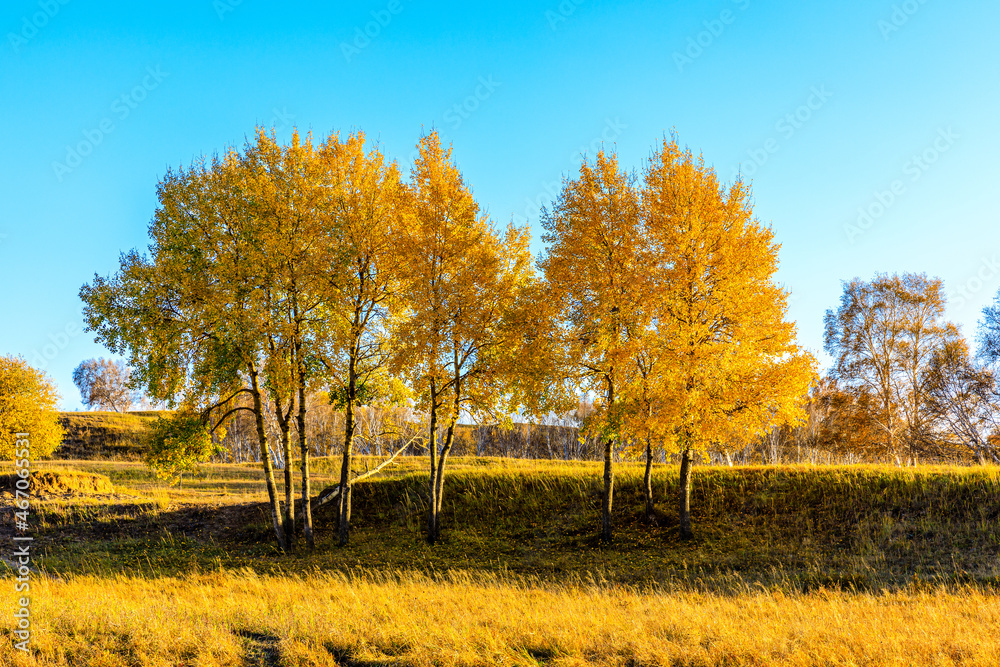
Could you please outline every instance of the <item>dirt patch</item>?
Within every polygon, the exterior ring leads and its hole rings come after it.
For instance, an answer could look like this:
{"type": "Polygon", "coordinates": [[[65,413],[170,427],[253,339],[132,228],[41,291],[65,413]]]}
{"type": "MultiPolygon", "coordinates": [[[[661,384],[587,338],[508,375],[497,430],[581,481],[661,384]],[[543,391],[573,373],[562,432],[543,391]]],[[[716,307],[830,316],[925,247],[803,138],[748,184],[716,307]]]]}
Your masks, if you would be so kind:
{"type": "MultiPolygon", "coordinates": [[[[109,478],[103,475],[72,471],[51,471],[47,472],[34,473],[30,478],[29,490],[32,495],[74,494],[79,495],[105,495],[114,493],[114,488],[109,478]]],[[[7,493],[14,493],[16,481],[21,478],[15,475],[7,475],[0,478],[0,489],[7,493]]]]}

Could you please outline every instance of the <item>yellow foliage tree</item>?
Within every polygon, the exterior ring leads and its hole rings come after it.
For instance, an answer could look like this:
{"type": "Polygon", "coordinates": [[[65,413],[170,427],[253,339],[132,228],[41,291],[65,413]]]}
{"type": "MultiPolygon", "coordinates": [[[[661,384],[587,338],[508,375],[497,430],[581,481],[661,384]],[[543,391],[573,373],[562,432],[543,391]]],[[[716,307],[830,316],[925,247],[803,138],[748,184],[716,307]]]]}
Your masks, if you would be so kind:
{"type": "Polygon", "coordinates": [[[624,405],[621,396],[632,376],[633,348],[630,333],[642,329],[643,311],[638,307],[647,279],[641,261],[644,238],[634,178],[620,169],[615,155],[600,151],[593,162],[584,159],[577,179],[566,179],[551,212],[543,212],[544,241],[550,245],[539,262],[548,286],[548,297],[559,311],[558,337],[563,347],[561,380],[570,380],[595,397],[596,411],[588,422],[590,430],[600,435],[604,454],[604,495],[602,513],[602,538],[609,541],[612,536],[612,508],[614,484],[613,462],[615,445],[621,440],[624,405]]]}
{"type": "Polygon", "coordinates": [[[222,413],[210,431],[238,411],[253,413],[275,535],[282,549],[291,549],[293,533],[292,473],[285,465],[285,510],[282,514],[265,424],[269,399],[281,417],[282,441],[286,464],[291,463],[289,422],[298,382],[305,377],[298,369],[301,356],[295,345],[304,341],[308,315],[306,279],[318,272],[308,249],[325,220],[317,214],[329,193],[313,145],[294,136],[291,146],[279,146],[273,136],[258,128],[254,142],[249,141],[242,152],[232,149],[210,161],[199,160],[186,169],[168,171],[158,185],[159,205],[148,230],[151,240],[149,257],[133,251],[121,257],[120,270],[107,278],[97,276],[80,290],[88,328],[111,350],[126,356],[138,383],[155,399],[203,408],[204,419],[222,413]],[[251,398],[250,406],[236,399],[251,398]]]}
{"type": "Polygon", "coordinates": [[[0,358],[0,456],[10,461],[14,456],[16,442],[27,434],[30,445],[30,458],[35,459],[48,458],[62,442],[63,432],[56,413],[59,396],[54,384],[43,372],[29,366],[22,357],[4,356],[0,358]]]}
{"type": "Polygon", "coordinates": [[[323,322],[317,324],[319,335],[318,355],[325,366],[337,403],[344,411],[345,434],[342,458],[339,506],[340,523],[339,540],[342,545],[348,542],[351,513],[351,468],[357,422],[354,411],[375,395],[378,383],[392,383],[385,375],[402,296],[402,267],[406,259],[399,248],[405,216],[406,198],[396,163],[387,161],[377,147],[366,148],[365,135],[359,132],[342,141],[334,134],[322,145],[321,154],[330,182],[337,186],[325,212],[334,222],[326,227],[337,232],[334,238],[326,238],[321,245],[330,266],[339,266],[339,271],[328,271],[323,293],[323,322]]]}
{"type": "Polygon", "coordinates": [[[656,293],[656,306],[652,316],[663,361],[654,386],[663,419],[675,434],[681,461],[679,516],[682,537],[691,537],[690,497],[692,456],[735,428],[754,436],[776,425],[800,419],[803,401],[815,377],[815,360],[795,343],[795,325],[786,321],[787,293],[773,281],[779,246],[773,241],[773,232],[753,217],[749,188],[740,180],[726,189],[718,182],[715,172],[688,150],[682,150],[676,140],[664,141],[645,169],[641,209],[648,240],[649,287],[656,293]]]}
{"type": "Polygon", "coordinates": [[[511,227],[501,236],[483,214],[451,158],[451,149],[443,150],[436,132],[423,137],[412,173],[410,219],[399,242],[407,259],[406,268],[408,317],[399,330],[399,350],[394,367],[408,373],[412,385],[429,417],[428,444],[430,459],[430,507],[427,538],[432,543],[439,539],[445,465],[454,440],[455,426],[462,413],[510,412],[517,353],[523,337],[524,314],[530,306],[525,295],[533,283],[527,230],[511,227]],[[437,431],[444,427],[443,443],[437,431]]]}

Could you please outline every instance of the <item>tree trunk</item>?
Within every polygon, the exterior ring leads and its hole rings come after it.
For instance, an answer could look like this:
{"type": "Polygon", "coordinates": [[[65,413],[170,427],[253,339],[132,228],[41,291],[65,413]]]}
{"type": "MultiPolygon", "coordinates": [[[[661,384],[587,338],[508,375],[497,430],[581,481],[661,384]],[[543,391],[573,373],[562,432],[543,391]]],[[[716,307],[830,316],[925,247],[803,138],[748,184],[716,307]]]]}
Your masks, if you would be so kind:
{"type": "Polygon", "coordinates": [[[263,418],[263,406],[259,389],[257,372],[251,368],[250,374],[251,384],[251,393],[253,400],[256,429],[259,443],[261,460],[264,470],[272,520],[279,548],[285,550],[285,540],[284,531],[269,447],[267,441],[263,418]]]}
{"type": "Polygon", "coordinates": [[[349,542],[349,535],[351,515],[351,476],[353,461],[353,439],[355,427],[354,410],[357,394],[356,356],[352,350],[348,371],[348,381],[345,410],[345,437],[342,464],[341,479],[341,492],[339,508],[339,528],[338,543],[342,546],[346,546],[349,542]]]}
{"type": "Polygon", "coordinates": [[[452,418],[447,431],[445,443],[439,456],[436,472],[435,490],[434,529],[434,533],[432,543],[436,542],[440,536],[440,517],[442,504],[445,465],[453,443],[455,422],[455,418],[452,418]]]}
{"type": "Polygon", "coordinates": [[[435,383],[432,379],[430,394],[430,418],[428,447],[430,458],[429,503],[428,529],[426,538],[429,543],[433,544],[437,535],[437,499],[436,495],[437,457],[436,429],[437,425],[437,400],[435,383]]]}
{"type": "Polygon", "coordinates": [[[646,512],[646,516],[647,520],[652,521],[655,515],[655,509],[653,499],[651,476],[652,462],[652,450],[650,441],[647,437],[646,446],[646,461],[644,479],[644,485],[646,512]]]}
{"type": "MultiPolygon", "coordinates": [[[[293,454],[290,436],[290,420],[286,417],[280,424],[284,462],[285,503],[284,508],[284,532],[286,547],[286,551],[291,552],[293,548],[295,531],[294,499],[294,477],[292,467],[293,454]]],[[[280,411],[280,406],[275,405],[280,411]]]]}
{"type": "Polygon", "coordinates": [[[340,485],[341,491],[338,508],[339,525],[338,542],[342,547],[349,543],[349,522],[350,512],[349,499],[350,477],[353,463],[352,458],[354,419],[353,406],[348,398],[348,403],[345,409],[345,440],[342,455],[342,464],[340,485]]]}
{"type": "Polygon", "coordinates": [[[306,430],[306,385],[303,366],[299,357],[299,379],[298,394],[299,406],[297,418],[297,424],[301,458],[301,475],[302,479],[301,492],[303,511],[303,529],[309,550],[315,546],[312,523],[310,496],[311,498],[309,455],[306,430]]]}
{"type": "Polygon", "coordinates": [[[692,453],[690,448],[685,448],[682,456],[680,472],[679,511],[680,534],[683,539],[690,539],[693,535],[691,528],[690,503],[692,453]]]}
{"type": "Polygon", "coordinates": [[[604,461],[604,493],[602,513],[602,527],[601,538],[605,541],[611,542],[612,537],[612,520],[611,516],[612,508],[614,479],[612,466],[613,444],[613,439],[609,437],[605,440],[604,461]]]}
{"type": "MultiPolygon", "coordinates": [[[[601,539],[609,543],[612,539],[612,510],[614,483],[613,470],[613,437],[607,437],[604,444],[604,493],[602,513],[602,526],[601,539]]],[[[615,404],[615,394],[612,373],[606,376],[607,385],[606,404],[609,412],[615,404]]]]}
{"type": "Polygon", "coordinates": [[[281,438],[282,454],[284,461],[284,475],[285,499],[283,516],[284,524],[285,550],[289,552],[293,550],[295,533],[294,496],[294,478],[292,468],[292,447],[290,438],[291,412],[294,406],[294,394],[290,397],[287,412],[281,403],[278,393],[275,389],[272,393],[276,417],[278,421],[281,438]]]}

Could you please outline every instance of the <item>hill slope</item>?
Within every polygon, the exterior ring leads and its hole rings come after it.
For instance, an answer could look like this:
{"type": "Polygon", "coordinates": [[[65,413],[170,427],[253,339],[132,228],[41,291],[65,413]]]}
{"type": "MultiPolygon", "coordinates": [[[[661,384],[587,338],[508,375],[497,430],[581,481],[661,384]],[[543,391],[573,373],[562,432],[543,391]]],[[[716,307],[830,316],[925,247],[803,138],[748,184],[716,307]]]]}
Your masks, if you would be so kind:
{"type": "MultiPolygon", "coordinates": [[[[168,490],[149,480],[138,484],[141,470],[124,464],[79,462],[76,468],[108,475],[118,489],[142,486],[142,494],[88,507],[85,523],[71,518],[67,507],[41,507],[54,568],[78,569],[100,551],[102,566],[176,572],[192,564],[273,569],[485,570],[558,580],[596,577],[636,584],[682,582],[725,587],[750,581],[802,589],[817,587],[893,588],[920,580],[1000,583],[1000,469],[935,467],[902,470],[884,467],[801,467],[695,468],[693,504],[696,538],[688,543],[677,538],[675,503],[678,476],[673,468],[656,468],[654,490],[662,512],[652,526],[642,517],[641,468],[632,464],[620,466],[615,498],[616,539],[609,546],[596,540],[601,492],[598,464],[460,458],[446,481],[442,543],[430,547],[423,540],[427,477],[421,459],[409,458],[390,476],[356,485],[351,545],[335,547],[335,510],[329,504],[316,512],[318,550],[280,557],[275,551],[259,472],[249,466],[207,466],[201,476],[187,480],[183,491],[168,490]]],[[[319,460],[316,467],[325,474],[316,489],[333,481],[333,461],[319,460]]]]}
{"type": "Polygon", "coordinates": [[[53,457],[63,459],[91,459],[102,458],[122,460],[138,460],[142,458],[143,452],[141,437],[147,425],[166,412],[151,411],[122,413],[110,412],[59,412],[59,420],[66,434],[62,444],[56,451],[53,457]]]}

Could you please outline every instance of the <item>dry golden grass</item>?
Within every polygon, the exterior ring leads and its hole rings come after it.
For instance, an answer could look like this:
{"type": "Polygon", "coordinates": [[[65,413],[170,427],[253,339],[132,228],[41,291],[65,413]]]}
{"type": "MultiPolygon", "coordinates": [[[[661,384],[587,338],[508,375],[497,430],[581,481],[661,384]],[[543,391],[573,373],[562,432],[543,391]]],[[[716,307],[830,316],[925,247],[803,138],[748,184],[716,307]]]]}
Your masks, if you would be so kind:
{"type": "MultiPolygon", "coordinates": [[[[868,594],[822,591],[792,596],[750,587],[738,596],[679,591],[642,592],[623,587],[578,584],[546,587],[515,579],[485,575],[454,574],[435,580],[416,574],[350,576],[341,574],[265,577],[246,571],[157,579],[75,577],[39,582],[34,592],[35,654],[30,658],[14,652],[8,639],[0,649],[0,665],[321,665],[850,665],[997,665],[1000,661],[1000,598],[975,588],[868,594]]],[[[1,632],[9,638],[13,619],[4,614],[1,632]]],[[[4,609],[13,607],[12,593],[4,593],[4,609]]]]}

